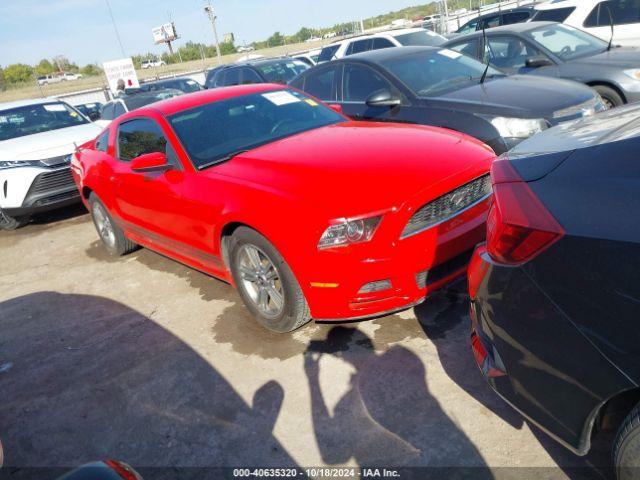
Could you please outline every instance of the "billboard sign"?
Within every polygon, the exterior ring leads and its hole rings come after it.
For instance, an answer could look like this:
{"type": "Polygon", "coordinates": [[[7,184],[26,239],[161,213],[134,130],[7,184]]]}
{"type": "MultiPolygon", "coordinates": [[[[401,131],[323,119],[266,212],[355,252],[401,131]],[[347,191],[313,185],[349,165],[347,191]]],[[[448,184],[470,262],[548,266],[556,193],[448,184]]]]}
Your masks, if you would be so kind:
{"type": "Polygon", "coordinates": [[[178,37],[176,32],[174,23],[168,23],[161,26],[152,29],[152,33],[154,41],[157,44],[169,42],[177,39],[178,37]]]}
{"type": "Polygon", "coordinates": [[[139,83],[132,59],[130,58],[104,62],[103,65],[104,72],[107,78],[110,90],[114,95],[118,93],[118,85],[119,83],[123,84],[125,88],[139,88],[139,83]]]}
{"type": "Polygon", "coordinates": [[[234,44],[235,42],[235,37],[233,33],[225,33],[223,37],[223,43],[227,43],[234,44]]]}

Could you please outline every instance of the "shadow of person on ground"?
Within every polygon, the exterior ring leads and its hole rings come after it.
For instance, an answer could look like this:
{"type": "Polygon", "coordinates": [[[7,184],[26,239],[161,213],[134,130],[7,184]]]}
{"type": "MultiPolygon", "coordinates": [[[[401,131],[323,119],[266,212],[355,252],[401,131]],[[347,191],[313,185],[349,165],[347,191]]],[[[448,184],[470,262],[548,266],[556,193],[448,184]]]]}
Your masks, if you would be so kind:
{"type": "Polygon", "coordinates": [[[247,404],[221,374],[184,342],[145,316],[117,302],[94,296],[38,292],[0,303],[0,364],[11,365],[0,373],[0,435],[4,447],[5,465],[26,467],[47,466],[75,466],[99,459],[116,458],[143,470],[147,467],[223,467],[255,465],[278,467],[295,466],[294,462],[272,434],[284,397],[283,388],[275,381],[268,382],[256,391],[251,405],[247,404]]]}
{"type": "MultiPolygon", "coordinates": [[[[598,441],[588,456],[578,457],[556,442],[534,425],[529,423],[526,419],[497,395],[489,386],[476,365],[470,346],[469,298],[467,292],[467,283],[462,281],[443,291],[439,292],[413,310],[425,335],[435,344],[442,367],[450,378],[468,394],[515,429],[520,429],[526,424],[541,445],[568,477],[577,480],[590,478],[605,479],[610,478],[608,451],[604,454],[602,443],[598,441]]],[[[547,474],[552,473],[550,469],[545,469],[547,474]]],[[[538,474],[546,473],[541,470],[538,474]]]]}
{"type": "Polygon", "coordinates": [[[453,467],[474,467],[474,478],[492,478],[475,446],[444,412],[438,402],[429,391],[424,364],[416,355],[404,347],[394,346],[381,354],[377,354],[370,338],[359,329],[338,326],[331,329],[325,341],[311,341],[305,355],[305,368],[310,388],[314,430],[323,461],[329,464],[343,464],[353,457],[359,465],[453,467]],[[330,413],[320,384],[320,362],[323,356],[333,356],[350,364],[354,370],[347,390],[330,413]]]}

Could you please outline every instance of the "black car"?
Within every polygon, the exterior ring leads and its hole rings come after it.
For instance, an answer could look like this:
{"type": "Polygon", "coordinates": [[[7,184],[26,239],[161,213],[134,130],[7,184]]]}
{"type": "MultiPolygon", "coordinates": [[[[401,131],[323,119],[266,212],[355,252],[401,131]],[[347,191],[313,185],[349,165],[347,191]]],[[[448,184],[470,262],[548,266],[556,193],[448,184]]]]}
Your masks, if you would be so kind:
{"type": "Polygon", "coordinates": [[[597,90],[609,108],[640,100],[640,50],[633,47],[618,47],[571,26],[549,22],[531,22],[527,23],[495,28],[485,32],[486,43],[482,32],[454,38],[443,46],[485,62],[489,61],[492,66],[509,74],[529,74],[580,81],[597,90]]]}
{"type": "Polygon", "coordinates": [[[113,100],[103,105],[100,112],[99,122],[109,122],[123,115],[128,112],[159,101],[175,97],[183,94],[182,91],[174,89],[166,89],[146,92],[132,89],[127,94],[117,97],[113,100]]]}
{"type": "Polygon", "coordinates": [[[594,113],[604,108],[598,95],[590,89],[574,82],[528,76],[507,77],[502,73],[458,52],[431,47],[402,47],[367,52],[317,66],[307,71],[292,81],[291,85],[329,103],[339,104],[345,114],[356,120],[404,122],[444,127],[464,133],[479,139],[490,146],[499,155],[526,138],[553,125],[594,113]]]}
{"type": "Polygon", "coordinates": [[[170,79],[166,79],[140,84],[140,91],[155,91],[167,89],[173,89],[182,91],[184,93],[190,93],[202,90],[204,90],[203,86],[195,80],[188,78],[172,78],[170,79]]]}
{"type": "Polygon", "coordinates": [[[212,88],[245,84],[264,83],[276,83],[285,84],[310,67],[304,62],[300,60],[287,57],[275,58],[258,59],[245,62],[227,65],[214,69],[208,72],[205,83],[205,88],[212,88]]]}
{"type": "Polygon", "coordinates": [[[466,34],[496,27],[504,25],[509,25],[528,21],[534,15],[535,11],[530,7],[520,7],[489,13],[475,18],[469,21],[459,28],[455,33],[458,34],[466,34]]]}
{"type": "Polygon", "coordinates": [[[477,248],[468,271],[472,326],[472,350],[483,373],[500,396],[557,440],[580,456],[588,452],[594,435],[608,428],[618,432],[613,451],[619,476],[623,467],[640,467],[640,328],[640,224],[636,221],[640,205],[640,106],[626,106],[565,126],[553,128],[525,142],[494,162],[492,169],[494,197],[487,223],[487,243],[477,248]]]}

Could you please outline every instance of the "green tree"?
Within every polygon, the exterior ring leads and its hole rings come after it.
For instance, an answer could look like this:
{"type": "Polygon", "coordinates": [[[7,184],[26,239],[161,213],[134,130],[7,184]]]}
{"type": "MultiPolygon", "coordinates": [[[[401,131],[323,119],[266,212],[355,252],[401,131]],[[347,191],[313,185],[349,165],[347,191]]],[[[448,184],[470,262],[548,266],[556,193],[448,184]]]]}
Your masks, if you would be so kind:
{"type": "Polygon", "coordinates": [[[275,32],[272,36],[267,39],[267,43],[269,47],[280,46],[284,45],[284,37],[279,33],[281,32],[275,32]]]}
{"type": "Polygon", "coordinates": [[[42,59],[36,66],[34,70],[37,76],[42,76],[48,75],[53,73],[57,70],[50,61],[46,59],[42,59]]]}
{"type": "Polygon", "coordinates": [[[2,68],[0,68],[0,91],[5,91],[6,89],[6,87],[4,77],[4,72],[2,68]]]}
{"type": "Polygon", "coordinates": [[[7,66],[4,70],[4,77],[7,84],[14,84],[31,81],[33,76],[33,70],[31,66],[24,64],[14,64],[7,66]]]}
{"type": "Polygon", "coordinates": [[[88,64],[86,65],[80,69],[80,73],[85,76],[93,76],[100,75],[102,71],[96,64],[88,64]]]}
{"type": "Polygon", "coordinates": [[[228,42],[220,44],[221,55],[227,55],[236,53],[236,47],[231,42],[228,42]]]}

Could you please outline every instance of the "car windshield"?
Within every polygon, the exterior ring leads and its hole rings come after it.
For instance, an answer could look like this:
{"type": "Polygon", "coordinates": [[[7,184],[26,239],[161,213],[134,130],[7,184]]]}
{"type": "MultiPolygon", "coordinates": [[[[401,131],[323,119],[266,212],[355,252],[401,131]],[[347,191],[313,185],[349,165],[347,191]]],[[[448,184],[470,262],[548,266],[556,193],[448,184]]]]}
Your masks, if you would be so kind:
{"type": "Polygon", "coordinates": [[[211,103],[172,115],[169,120],[174,130],[196,168],[202,169],[229,159],[235,154],[287,137],[306,131],[345,121],[345,118],[327,107],[298,92],[290,90],[277,90],[237,97],[211,103]]]}
{"type": "Polygon", "coordinates": [[[20,107],[4,110],[0,110],[0,141],[7,140],[48,131],[71,127],[83,124],[88,123],[87,119],[81,115],[74,109],[63,103],[57,102],[51,102],[51,103],[39,104],[20,107]]]}
{"type": "MultiPolygon", "coordinates": [[[[431,96],[455,90],[471,83],[478,82],[486,68],[486,65],[452,50],[444,49],[434,51],[430,49],[422,52],[399,56],[380,62],[386,68],[419,96],[431,96]]],[[[503,74],[490,66],[487,72],[488,77],[503,74]]]]}
{"type": "Polygon", "coordinates": [[[285,60],[281,61],[259,64],[255,66],[270,83],[280,83],[285,84],[309,68],[309,65],[299,60],[285,60]]]}
{"type": "Polygon", "coordinates": [[[184,92],[177,90],[168,90],[161,90],[151,93],[135,94],[129,97],[123,99],[129,111],[134,110],[153,103],[180,95],[184,92]]]}
{"type": "Polygon", "coordinates": [[[564,61],[592,55],[600,53],[606,50],[608,43],[585,32],[566,25],[556,24],[544,26],[530,31],[525,34],[542,46],[550,51],[564,61]]]}
{"type": "Polygon", "coordinates": [[[394,37],[402,46],[439,46],[446,42],[446,38],[438,34],[428,30],[424,30],[400,35],[394,35],[394,37]]]}

